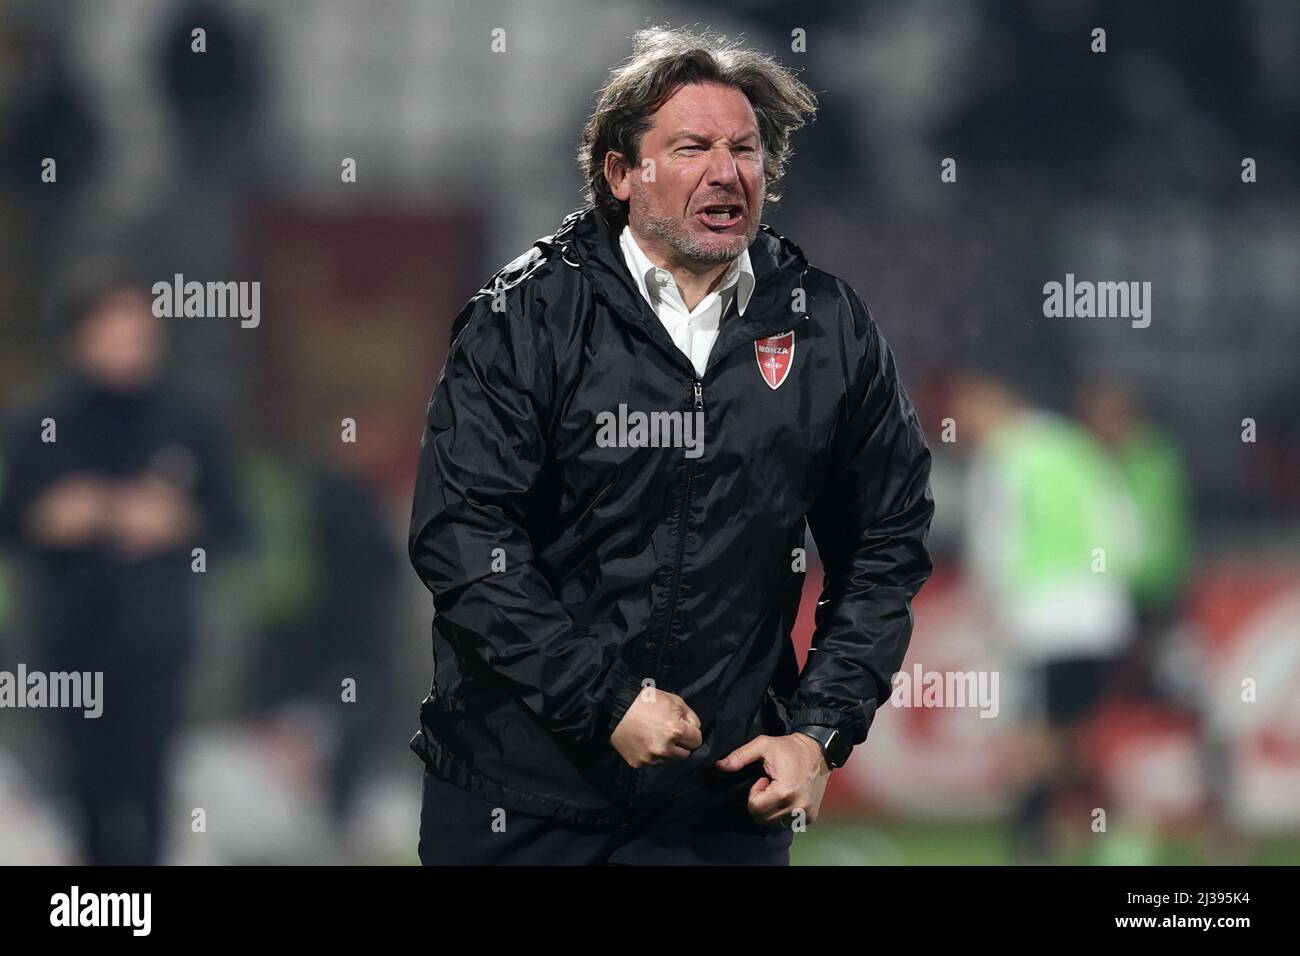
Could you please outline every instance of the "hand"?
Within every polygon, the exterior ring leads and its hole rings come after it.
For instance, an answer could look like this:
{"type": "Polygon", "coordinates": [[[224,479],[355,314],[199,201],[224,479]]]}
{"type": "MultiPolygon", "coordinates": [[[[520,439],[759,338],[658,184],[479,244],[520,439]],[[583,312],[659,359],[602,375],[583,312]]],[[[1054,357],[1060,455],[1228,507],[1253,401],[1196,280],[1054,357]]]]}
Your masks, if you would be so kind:
{"type": "Polygon", "coordinates": [[[765,776],[756,781],[749,791],[748,806],[751,817],[761,824],[769,826],[786,826],[790,820],[797,819],[799,810],[807,824],[815,823],[831,771],[818,742],[801,732],[782,736],[759,735],[716,763],[718,769],[733,772],[762,758],[765,776]]]}
{"type": "Polygon", "coordinates": [[[115,494],[111,511],[110,530],[117,549],[127,558],[140,558],[178,545],[189,537],[197,527],[197,514],[185,492],[173,484],[153,476],[147,476],[122,483],[115,494]]]}
{"type": "Polygon", "coordinates": [[[108,509],[110,492],[105,482],[89,474],[71,474],[55,483],[38,497],[27,512],[27,533],[35,541],[43,546],[57,548],[80,548],[88,545],[101,534],[108,509]]]}
{"type": "Polygon", "coordinates": [[[636,697],[611,736],[611,743],[628,765],[634,768],[687,757],[702,744],[701,721],[680,696],[648,685],[636,697]]]}

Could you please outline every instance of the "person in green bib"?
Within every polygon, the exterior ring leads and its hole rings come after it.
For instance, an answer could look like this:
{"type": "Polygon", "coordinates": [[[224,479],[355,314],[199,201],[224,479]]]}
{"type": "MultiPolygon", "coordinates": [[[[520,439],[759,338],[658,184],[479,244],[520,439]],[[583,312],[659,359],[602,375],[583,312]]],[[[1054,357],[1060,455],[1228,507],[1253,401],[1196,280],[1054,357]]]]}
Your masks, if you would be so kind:
{"type": "MultiPolygon", "coordinates": [[[[984,372],[966,372],[956,377],[955,402],[958,446],[971,452],[967,489],[965,569],[986,626],[1002,657],[1015,672],[1025,740],[1024,778],[1018,782],[1013,828],[1019,861],[1048,862],[1067,833],[1057,831],[1052,821],[1070,800],[1095,807],[1097,783],[1083,756],[1081,730],[1099,702],[1116,662],[1124,657],[1135,628],[1129,583],[1141,557],[1141,529],[1120,473],[1088,432],[1070,419],[1032,406],[1011,386],[984,372]]],[[[1071,829],[1086,833],[1088,816],[1076,812],[1071,829]]]]}
{"type": "Polygon", "coordinates": [[[1103,447],[1119,471],[1136,508],[1142,531],[1142,554],[1129,582],[1138,622],[1136,642],[1118,677],[1118,688],[1136,696],[1158,699],[1168,698],[1173,688],[1162,688],[1155,672],[1161,645],[1169,639],[1185,593],[1192,566],[1193,545],[1191,488],[1183,452],[1174,437],[1143,415],[1133,392],[1119,381],[1100,377],[1081,389],[1077,403],[1080,418],[1103,447]]]}

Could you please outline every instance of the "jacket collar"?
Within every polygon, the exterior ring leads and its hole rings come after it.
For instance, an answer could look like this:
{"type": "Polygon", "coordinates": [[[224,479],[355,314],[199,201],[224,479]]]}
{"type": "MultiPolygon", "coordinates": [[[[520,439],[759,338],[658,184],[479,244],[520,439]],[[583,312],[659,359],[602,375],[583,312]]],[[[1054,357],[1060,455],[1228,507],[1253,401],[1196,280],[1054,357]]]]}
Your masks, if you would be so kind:
{"type": "MultiPolygon", "coordinates": [[[[567,262],[585,273],[616,315],[644,330],[650,337],[689,367],[689,362],[674,344],[640,292],[626,264],[618,240],[624,223],[590,205],[567,215],[554,235],[538,241],[540,245],[558,247],[567,262]]],[[[790,329],[808,316],[792,312],[793,291],[802,287],[809,264],[799,247],[764,223],[747,250],[756,282],[744,312],[724,321],[718,340],[711,351],[708,368],[737,345],[790,329]]]]}
{"type": "MultiPolygon", "coordinates": [[[[624,225],[619,232],[619,242],[625,263],[631,271],[638,290],[647,301],[653,302],[661,295],[656,285],[667,277],[668,273],[657,266],[642,249],[638,240],[628,225],[624,225]]],[[[725,304],[733,289],[735,303],[740,314],[744,314],[755,285],[755,277],[750,260],[749,252],[747,247],[730,265],[715,290],[725,304]]]]}

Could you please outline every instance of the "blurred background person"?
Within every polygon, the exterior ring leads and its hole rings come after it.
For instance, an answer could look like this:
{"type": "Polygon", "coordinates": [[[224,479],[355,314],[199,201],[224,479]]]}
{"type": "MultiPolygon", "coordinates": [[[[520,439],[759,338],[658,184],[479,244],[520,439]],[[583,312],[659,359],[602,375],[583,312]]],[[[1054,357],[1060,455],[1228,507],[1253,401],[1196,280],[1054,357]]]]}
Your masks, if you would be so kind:
{"type": "MultiPolygon", "coordinates": [[[[323,784],[332,827],[344,839],[363,783],[382,770],[390,734],[406,727],[406,711],[388,690],[397,683],[400,592],[396,585],[401,551],[395,546],[379,499],[358,467],[359,457],[332,432],[294,460],[280,460],[264,451],[257,456],[253,499],[257,526],[263,530],[256,555],[264,605],[254,627],[255,639],[247,669],[248,709],[253,719],[271,728],[286,710],[309,707],[315,721],[328,730],[323,784]],[[331,706],[343,697],[345,680],[352,681],[345,708],[331,706]],[[297,586],[281,587],[286,570],[301,582],[297,586]]],[[[325,419],[337,422],[364,402],[342,400],[325,419]]]]}
{"type": "Polygon", "coordinates": [[[1057,812],[1073,812],[1071,830],[1083,832],[1089,821],[1086,809],[1102,805],[1100,788],[1082,739],[1083,727],[1100,700],[1110,671],[1130,643],[1134,624],[1127,569],[1136,540],[1132,532],[1132,510],[1118,479],[1096,443],[1074,422],[1030,405],[1013,387],[980,370],[956,375],[958,445],[972,450],[968,489],[966,571],[990,625],[994,641],[1003,645],[1024,687],[1026,744],[1021,791],[1013,811],[1017,860],[1026,863],[1047,863],[1059,854],[1063,841],[1052,825],[1057,812]]]}
{"type": "Polygon", "coordinates": [[[1183,453],[1173,436],[1140,412],[1133,390],[1112,377],[1094,379],[1080,389],[1076,403],[1079,417],[1114,465],[1133,504],[1140,531],[1140,555],[1135,561],[1129,583],[1137,625],[1132,650],[1117,673],[1114,691],[1141,696],[1161,697],[1155,666],[1158,650],[1178,616],[1192,561],[1191,490],[1183,453]]]}
{"type": "Polygon", "coordinates": [[[15,414],[4,444],[4,478],[0,501],[0,533],[26,563],[32,587],[29,623],[35,669],[103,673],[102,715],[88,720],[76,709],[55,710],[87,863],[139,866],[158,862],[164,823],[166,744],[182,713],[181,692],[195,637],[196,547],[208,552],[229,541],[240,523],[223,442],[208,414],[163,376],[164,334],[147,293],[110,269],[89,268],[75,275],[59,318],[68,372],[41,397],[15,414]]]}
{"type": "Polygon", "coordinates": [[[1194,560],[1193,493],[1184,451],[1176,437],[1146,414],[1133,387],[1113,376],[1096,376],[1079,389],[1074,402],[1079,416],[1115,467],[1132,502],[1141,537],[1140,551],[1128,582],[1136,620],[1134,639],[1127,653],[1118,662],[1108,687],[1111,693],[1174,713],[1193,725],[1204,797],[1205,828],[1202,840],[1208,860],[1243,862],[1238,848],[1245,842],[1232,820],[1228,781],[1232,776],[1232,747],[1213,724],[1206,701],[1209,682],[1200,677],[1208,665],[1203,650],[1194,643],[1194,633],[1185,625],[1185,601],[1194,560]]]}

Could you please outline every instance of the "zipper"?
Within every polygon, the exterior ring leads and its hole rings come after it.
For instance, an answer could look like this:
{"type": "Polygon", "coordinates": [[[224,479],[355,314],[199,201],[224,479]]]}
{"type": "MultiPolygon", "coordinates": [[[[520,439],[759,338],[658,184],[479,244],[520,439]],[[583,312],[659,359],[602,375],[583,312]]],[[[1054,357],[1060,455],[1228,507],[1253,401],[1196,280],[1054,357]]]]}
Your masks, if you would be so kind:
{"type": "MultiPolygon", "coordinates": [[[[670,585],[670,594],[667,617],[658,651],[656,666],[653,675],[656,683],[660,677],[667,644],[671,638],[678,598],[682,566],[684,560],[685,538],[689,516],[689,509],[694,471],[696,459],[687,459],[683,496],[679,512],[673,574],[670,585]]],[[[696,379],[693,383],[693,402],[695,411],[702,412],[704,408],[702,393],[702,383],[696,379]]]]}
{"type": "MultiPolygon", "coordinates": [[[[692,488],[696,459],[687,459],[687,463],[679,512],[672,578],[670,582],[668,608],[660,639],[653,676],[656,686],[661,676],[667,645],[672,636],[679,593],[692,488]]],[[[628,772],[623,791],[624,804],[630,804],[634,799],[642,776],[631,768],[624,765],[628,772]]],[[[694,412],[703,412],[704,408],[702,382],[697,379],[693,381],[692,395],[694,412]]]]}

